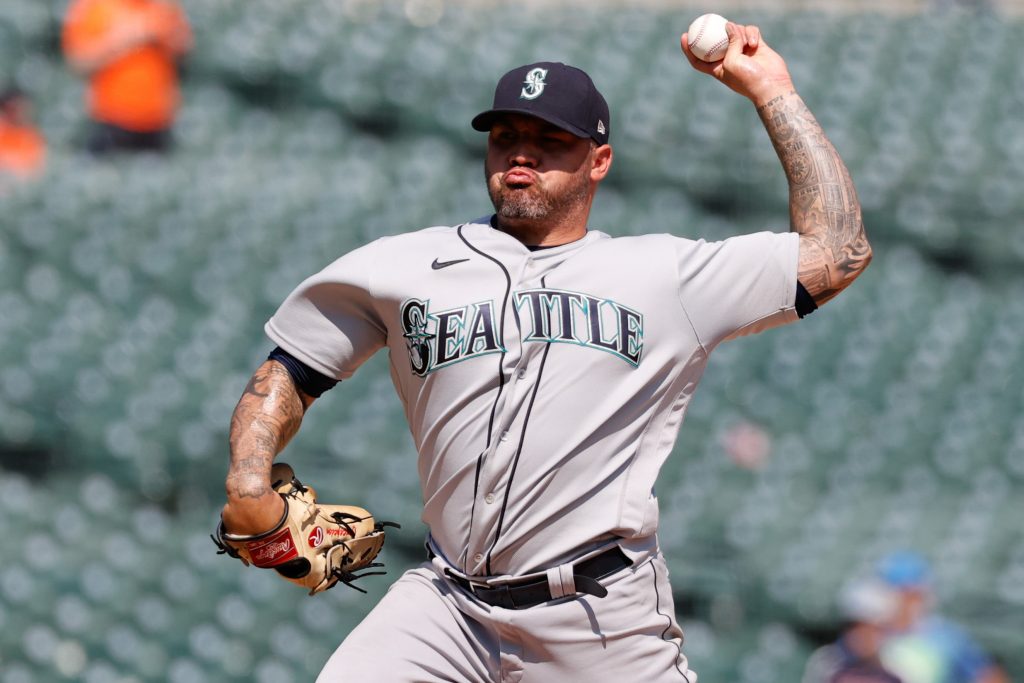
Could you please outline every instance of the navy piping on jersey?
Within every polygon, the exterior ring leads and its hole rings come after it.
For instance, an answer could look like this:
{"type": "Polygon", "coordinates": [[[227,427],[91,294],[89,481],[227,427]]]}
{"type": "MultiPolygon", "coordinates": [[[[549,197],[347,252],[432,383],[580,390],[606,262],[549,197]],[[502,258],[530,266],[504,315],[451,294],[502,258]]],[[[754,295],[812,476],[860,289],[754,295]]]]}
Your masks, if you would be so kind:
{"type": "Polygon", "coordinates": [[[310,367],[283,349],[278,346],[268,355],[268,359],[277,361],[285,367],[297,387],[310,397],[317,398],[327,391],[333,388],[340,381],[327,376],[310,367]]]}
{"type": "Polygon", "coordinates": [[[529,404],[524,418],[524,422],[517,450],[512,463],[500,513],[494,539],[487,553],[487,574],[493,574],[491,566],[491,559],[493,551],[496,546],[502,532],[505,515],[515,474],[525,440],[526,430],[539,387],[544,368],[551,345],[549,341],[544,351],[538,373],[537,382],[533,390],[529,404]]]}
{"type": "MultiPolygon", "coordinates": [[[[476,253],[493,262],[501,269],[506,281],[506,289],[499,318],[499,323],[502,351],[499,356],[498,369],[498,390],[490,412],[485,448],[478,456],[475,469],[474,482],[474,491],[467,540],[467,548],[472,538],[472,530],[475,517],[475,507],[478,496],[480,476],[485,455],[491,443],[494,423],[497,406],[505,384],[505,379],[502,369],[507,352],[505,348],[504,337],[506,312],[511,293],[512,283],[510,274],[503,264],[495,258],[472,245],[463,234],[464,223],[457,228],[457,234],[467,247],[476,253]]],[[[468,567],[464,565],[463,570],[468,572],[468,567]]]]}
{"type": "MultiPolygon", "coordinates": [[[[491,562],[493,551],[497,544],[503,529],[503,524],[513,481],[525,440],[526,431],[532,410],[540,385],[551,344],[548,342],[545,348],[538,371],[537,378],[524,419],[521,433],[515,456],[514,456],[505,490],[494,538],[487,552],[486,565],[486,574],[492,574],[491,562]]],[[[521,327],[517,310],[512,310],[516,316],[517,324],[521,327]]],[[[542,287],[546,287],[546,276],[541,278],[542,287]]]]}

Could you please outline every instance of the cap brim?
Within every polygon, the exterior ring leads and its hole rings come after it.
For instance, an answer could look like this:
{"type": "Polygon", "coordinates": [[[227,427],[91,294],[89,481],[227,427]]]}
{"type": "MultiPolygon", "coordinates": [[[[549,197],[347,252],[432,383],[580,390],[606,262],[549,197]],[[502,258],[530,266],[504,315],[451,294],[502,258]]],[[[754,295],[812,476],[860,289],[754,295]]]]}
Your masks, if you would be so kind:
{"type": "Polygon", "coordinates": [[[505,108],[507,109],[492,109],[481,113],[472,119],[471,124],[476,131],[486,132],[490,130],[495,119],[503,115],[512,114],[524,115],[543,120],[580,138],[589,139],[593,136],[590,133],[563,120],[558,117],[527,109],[505,108]]]}

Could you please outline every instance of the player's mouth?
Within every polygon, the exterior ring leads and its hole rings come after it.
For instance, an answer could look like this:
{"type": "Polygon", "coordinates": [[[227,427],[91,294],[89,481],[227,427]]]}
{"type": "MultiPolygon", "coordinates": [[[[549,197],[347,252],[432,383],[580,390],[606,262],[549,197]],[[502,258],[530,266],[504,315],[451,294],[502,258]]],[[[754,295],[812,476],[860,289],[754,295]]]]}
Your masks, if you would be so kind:
{"type": "Polygon", "coordinates": [[[524,168],[513,168],[505,173],[503,179],[504,184],[509,187],[515,189],[525,188],[535,184],[537,177],[534,172],[524,168]]]}

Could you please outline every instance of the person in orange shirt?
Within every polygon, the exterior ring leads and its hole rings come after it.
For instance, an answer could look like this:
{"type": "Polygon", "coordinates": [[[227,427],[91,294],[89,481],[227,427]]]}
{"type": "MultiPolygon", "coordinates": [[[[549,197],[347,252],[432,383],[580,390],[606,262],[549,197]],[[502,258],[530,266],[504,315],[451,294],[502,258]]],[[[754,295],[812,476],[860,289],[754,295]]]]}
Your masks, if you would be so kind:
{"type": "Polygon", "coordinates": [[[73,0],[66,14],[62,36],[63,51],[72,68],[88,79],[87,96],[88,112],[94,123],[88,144],[90,151],[101,153],[122,149],[165,151],[171,144],[170,134],[180,100],[178,61],[192,47],[192,35],[184,10],[169,0],[73,0]]]}
{"type": "Polygon", "coordinates": [[[31,118],[31,105],[27,97],[17,88],[9,88],[0,93],[0,183],[9,178],[20,180],[32,179],[41,174],[45,161],[46,146],[44,138],[33,124],[31,118]]]}

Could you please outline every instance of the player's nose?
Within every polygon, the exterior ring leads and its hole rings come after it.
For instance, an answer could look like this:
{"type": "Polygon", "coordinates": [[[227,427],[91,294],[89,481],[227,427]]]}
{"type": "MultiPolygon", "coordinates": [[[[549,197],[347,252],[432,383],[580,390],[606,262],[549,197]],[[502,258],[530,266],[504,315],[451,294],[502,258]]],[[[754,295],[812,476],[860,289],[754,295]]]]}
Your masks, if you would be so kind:
{"type": "Polygon", "coordinates": [[[537,166],[538,160],[538,155],[532,150],[528,149],[523,146],[519,146],[509,154],[509,165],[513,167],[518,166],[523,166],[532,168],[537,166]]]}

